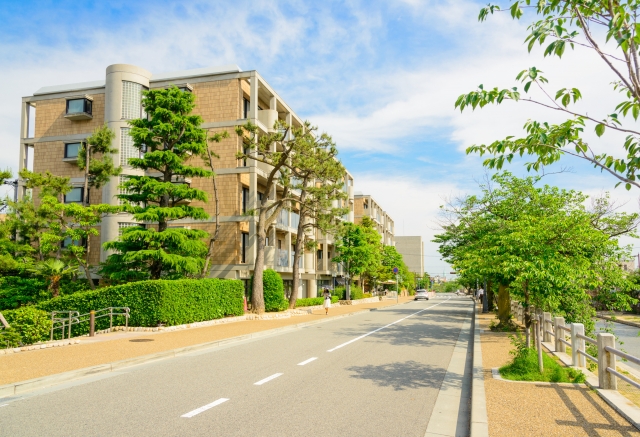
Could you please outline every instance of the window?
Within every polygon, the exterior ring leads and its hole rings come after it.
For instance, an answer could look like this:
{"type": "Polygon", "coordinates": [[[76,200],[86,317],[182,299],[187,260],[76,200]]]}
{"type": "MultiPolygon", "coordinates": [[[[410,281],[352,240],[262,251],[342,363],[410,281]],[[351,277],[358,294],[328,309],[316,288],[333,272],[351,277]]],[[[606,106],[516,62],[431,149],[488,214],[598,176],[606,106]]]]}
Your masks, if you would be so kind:
{"type": "Polygon", "coordinates": [[[321,249],[317,250],[317,258],[318,260],[322,260],[323,258],[323,251],[324,250],[321,249]]]}
{"type": "Polygon", "coordinates": [[[263,198],[263,193],[258,192],[258,201],[261,202],[262,202],[263,198]]]}
{"type": "Polygon", "coordinates": [[[193,87],[192,85],[187,83],[188,84],[185,84],[177,87],[182,91],[192,93],[193,91],[193,87]]]}
{"type": "Polygon", "coordinates": [[[243,186],[242,191],[242,213],[246,213],[247,211],[248,204],[249,200],[249,189],[243,186]]]}
{"type": "Polygon", "coordinates": [[[363,205],[364,210],[365,209],[368,209],[368,203],[365,202],[363,205]]]}
{"type": "Polygon", "coordinates": [[[69,192],[64,195],[64,203],[82,203],[83,199],[83,188],[81,187],[74,187],[76,188],[72,188],[69,192]]]}
{"type": "Polygon", "coordinates": [[[123,81],[122,104],[122,119],[137,119],[142,117],[142,109],[141,105],[143,85],[134,82],[123,81]]]}
{"type": "Polygon", "coordinates": [[[80,148],[82,147],[82,143],[78,142],[74,143],[66,143],[65,145],[64,158],[68,159],[71,158],[77,158],[79,153],[80,148]]]}
{"type": "Polygon", "coordinates": [[[67,248],[73,245],[74,246],[84,246],[83,241],[79,240],[74,240],[70,237],[66,237],[61,243],[61,247],[63,248],[67,248]]]}
{"type": "Polygon", "coordinates": [[[69,119],[75,120],[92,119],[92,100],[87,97],[82,97],[80,98],[73,98],[66,100],[66,112],[65,117],[69,119]]]}
{"type": "Polygon", "coordinates": [[[241,261],[242,263],[246,263],[246,259],[249,236],[249,234],[243,232],[241,235],[241,261]]]}
{"type": "Polygon", "coordinates": [[[129,158],[139,158],[140,154],[139,150],[135,147],[133,139],[130,135],[130,128],[121,128],[120,155],[120,166],[129,166],[129,158]]]}
{"type": "Polygon", "coordinates": [[[248,99],[244,98],[243,99],[243,118],[246,119],[247,119],[249,114],[250,108],[250,102],[248,99]]]}
{"type": "Polygon", "coordinates": [[[124,230],[128,228],[137,227],[144,229],[144,225],[138,223],[128,222],[118,222],[119,236],[121,236],[122,235],[124,230]]]}

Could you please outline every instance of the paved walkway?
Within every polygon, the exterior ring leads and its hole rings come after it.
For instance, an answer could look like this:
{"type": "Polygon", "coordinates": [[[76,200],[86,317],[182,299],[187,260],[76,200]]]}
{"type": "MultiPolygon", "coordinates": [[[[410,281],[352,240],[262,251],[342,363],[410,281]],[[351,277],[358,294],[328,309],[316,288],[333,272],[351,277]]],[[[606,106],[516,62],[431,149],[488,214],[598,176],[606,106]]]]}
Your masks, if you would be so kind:
{"type": "MultiPolygon", "coordinates": [[[[329,311],[329,316],[324,315],[324,310],[313,311],[313,314],[282,319],[245,321],[167,332],[142,333],[144,332],[103,334],[96,336],[96,340],[92,341],[85,337],[81,338],[81,344],[30,351],[0,356],[0,385],[12,383],[97,365],[155,353],[224,339],[271,329],[324,319],[375,308],[379,308],[395,305],[396,300],[385,300],[377,303],[333,307],[329,311]]],[[[400,297],[399,302],[404,303],[412,300],[412,297],[400,297]]]]}
{"type": "Polygon", "coordinates": [[[493,379],[491,369],[505,364],[512,359],[508,352],[513,348],[508,337],[509,333],[494,333],[489,330],[489,323],[495,318],[494,314],[479,314],[480,329],[484,330],[481,335],[483,366],[490,437],[533,436],[627,436],[638,435],[639,431],[629,423],[598,396],[584,385],[574,385],[539,383],[508,382],[493,379]]]}

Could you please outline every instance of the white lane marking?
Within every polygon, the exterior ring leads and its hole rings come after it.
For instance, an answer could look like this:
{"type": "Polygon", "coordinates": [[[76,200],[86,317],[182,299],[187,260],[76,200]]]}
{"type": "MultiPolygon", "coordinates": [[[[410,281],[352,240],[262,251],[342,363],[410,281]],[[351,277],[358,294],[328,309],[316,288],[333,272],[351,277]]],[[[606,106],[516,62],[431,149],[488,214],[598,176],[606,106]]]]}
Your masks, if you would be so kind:
{"type": "Polygon", "coordinates": [[[194,416],[214,407],[223,403],[229,400],[228,398],[221,398],[211,403],[189,412],[181,416],[181,417],[188,418],[194,417],[194,416]]]}
{"type": "Polygon", "coordinates": [[[317,359],[317,357],[313,357],[311,358],[306,360],[300,363],[298,363],[298,366],[303,366],[317,359]]]}
{"type": "Polygon", "coordinates": [[[422,312],[435,307],[441,304],[446,302],[452,298],[450,296],[449,299],[427,308],[421,310],[417,312],[398,320],[379,328],[358,337],[349,341],[339,345],[327,351],[327,352],[331,352],[341,348],[361,339],[379,331],[402,321],[422,312]]]}
{"type": "Polygon", "coordinates": [[[8,404],[2,404],[4,405],[0,405],[0,408],[3,407],[10,405],[8,404]]]}
{"type": "Polygon", "coordinates": [[[282,373],[276,373],[253,384],[256,385],[261,385],[274,379],[284,374],[282,373]]]}

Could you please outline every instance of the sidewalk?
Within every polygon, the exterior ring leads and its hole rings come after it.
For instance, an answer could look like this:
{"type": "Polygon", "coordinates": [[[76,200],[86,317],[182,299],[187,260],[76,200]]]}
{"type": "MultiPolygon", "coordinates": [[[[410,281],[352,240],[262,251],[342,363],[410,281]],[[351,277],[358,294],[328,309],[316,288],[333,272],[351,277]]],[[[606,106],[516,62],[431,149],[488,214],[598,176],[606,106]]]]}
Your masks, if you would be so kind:
{"type": "Polygon", "coordinates": [[[512,359],[508,352],[513,348],[507,333],[494,333],[489,330],[489,323],[495,318],[495,314],[478,314],[481,332],[482,353],[489,431],[490,437],[531,436],[626,436],[638,435],[638,430],[628,422],[585,385],[512,382],[493,379],[491,369],[502,366],[512,359]]]}
{"type": "MultiPolygon", "coordinates": [[[[396,305],[396,300],[384,300],[378,303],[331,307],[327,317],[322,309],[311,314],[280,319],[242,321],[205,327],[193,328],[169,332],[119,332],[98,335],[92,339],[80,336],[81,344],[62,347],[35,350],[0,356],[0,386],[8,384],[98,365],[170,350],[229,338],[302,323],[324,320],[347,314],[396,305]]],[[[413,297],[400,297],[399,304],[411,301],[413,297]]]]}

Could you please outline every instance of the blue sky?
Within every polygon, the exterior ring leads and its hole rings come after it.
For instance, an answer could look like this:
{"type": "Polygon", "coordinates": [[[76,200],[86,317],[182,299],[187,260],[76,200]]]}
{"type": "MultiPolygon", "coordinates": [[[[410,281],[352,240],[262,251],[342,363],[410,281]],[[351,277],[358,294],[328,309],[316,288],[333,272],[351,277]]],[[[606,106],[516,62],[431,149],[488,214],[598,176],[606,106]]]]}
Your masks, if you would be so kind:
{"type": "MultiPolygon", "coordinates": [[[[480,25],[475,18],[485,1],[456,0],[325,1],[217,1],[203,2],[131,1],[90,2],[86,1],[5,2],[0,9],[0,85],[3,97],[0,101],[0,167],[17,167],[20,97],[29,95],[42,86],[103,79],[106,65],[131,62],[155,73],[235,63],[245,70],[257,69],[297,113],[331,134],[338,144],[343,162],[355,177],[355,190],[373,195],[395,220],[397,235],[422,235],[426,242],[426,270],[434,274],[450,270],[438,257],[435,244],[427,243],[438,229],[438,208],[446,197],[472,192],[485,171],[478,156],[467,156],[463,151],[468,145],[519,134],[528,117],[553,120],[525,103],[463,114],[454,111],[454,98],[480,84],[512,86],[517,72],[532,65],[541,67],[555,79],[554,88],[577,85],[583,88],[585,110],[598,111],[611,100],[607,85],[612,79],[596,59],[583,52],[567,55],[566,61],[543,59],[538,49],[529,55],[522,43],[527,22],[517,23],[503,13],[480,25]]],[[[595,194],[613,188],[614,180],[574,160],[564,162],[575,171],[550,177],[549,182],[595,194]]],[[[618,189],[613,193],[632,209],[638,209],[636,196],[618,189]]],[[[519,165],[509,167],[516,174],[526,173],[519,165]]]]}

